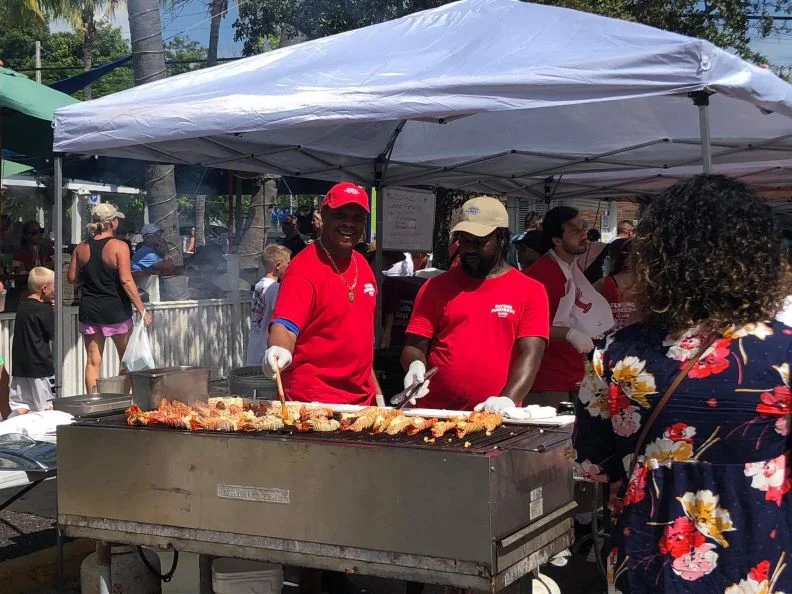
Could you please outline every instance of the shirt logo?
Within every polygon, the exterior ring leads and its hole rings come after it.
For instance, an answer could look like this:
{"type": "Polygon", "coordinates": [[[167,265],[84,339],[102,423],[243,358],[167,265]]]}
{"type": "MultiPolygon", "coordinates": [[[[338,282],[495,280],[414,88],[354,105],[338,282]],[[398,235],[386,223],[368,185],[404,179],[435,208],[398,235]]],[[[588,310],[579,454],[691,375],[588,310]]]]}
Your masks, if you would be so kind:
{"type": "Polygon", "coordinates": [[[582,296],[582,290],[577,287],[575,297],[575,306],[582,310],[582,312],[587,314],[592,307],[592,303],[588,303],[583,301],[582,296]]]}
{"type": "Polygon", "coordinates": [[[515,311],[512,305],[506,304],[496,304],[492,309],[490,313],[494,313],[500,318],[506,318],[511,315],[515,315],[515,311]]]}
{"type": "Polygon", "coordinates": [[[365,294],[370,295],[368,296],[374,297],[376,293],[376,291],[374,285],[370,283],[366,283],[363,290],[365,294]]]}

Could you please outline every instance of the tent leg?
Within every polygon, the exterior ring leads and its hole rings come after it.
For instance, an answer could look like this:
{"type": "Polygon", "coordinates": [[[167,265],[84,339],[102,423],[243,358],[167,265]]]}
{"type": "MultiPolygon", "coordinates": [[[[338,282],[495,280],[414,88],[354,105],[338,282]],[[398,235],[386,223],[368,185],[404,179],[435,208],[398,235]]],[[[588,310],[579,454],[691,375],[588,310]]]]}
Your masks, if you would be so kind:
{"type": "Polygon", "coordinates": [[[382,248],[383,226],[383,187],[379,185],[374,188],[375,194],[375,202],[376,218],[375,229],[376,233],[375,268],[375,276],[379,289],[377,293],[377,304],[375,320],[375,346],[378,347],[382,344],[382,320],[383,316],[382,307],[382,265],[383,253],[382,248]]]}
{"type": "Polygon", "coordinates": [[[62,172],[62,159],[61,155],[56,154],[54,160],[54,183],[53,187],[54,213],[53,217],[55,240],[54,258],[55,276],[55,339],[53,343],[55,375],[55,398],[63,397],[63,365],[64,357],[63,346],[66,342],[63,340],[64,320],[63,293],[63,204],[62,189],[63,185],[62,172]]]}
{"type": "Polygon", "coordinates": [[[710,124],[708,115],[709,95],[706,91],[699,91],[691,94],[694,104],[698,107],[702,161],[703,174],[711,174],[712,170],[712,162],[710,124]]]}

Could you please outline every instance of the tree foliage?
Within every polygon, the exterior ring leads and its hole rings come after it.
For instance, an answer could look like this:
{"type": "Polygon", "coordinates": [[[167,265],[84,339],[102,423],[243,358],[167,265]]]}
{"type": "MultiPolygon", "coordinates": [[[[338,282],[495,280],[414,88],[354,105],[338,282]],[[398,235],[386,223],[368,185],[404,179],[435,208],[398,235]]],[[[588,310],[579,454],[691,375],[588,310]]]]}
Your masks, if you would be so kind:
{"type": "MultiPolygon", "coordinates": [[[[35,74],[34,48],[36,39],[42,43],[42,83],[46,85],[77,74],[83,70],[83,34],[71,32],[61,32],[50,34],[44,27],[37,30],[26,27],[10,26],[0,33],[0,57],[8,67],[21,72],[33,78],[35,74]]],[[[122,35],[121,30],[101,21],[97,26],[97,34],[94,44],[94,60],[96,65],[104,64],[128,55],[130,51],[129,43],[122,35]]],[[[127,66],[117,69],[101,78],[93,84],[93,97],[95,98],[132,87],[133,83],[131,67],[127,66]]],[[[83,99],[82,92],[74,94],[76,98],[83,99]]]]}
{"type": "MultiPolygon", "coordinates": [[[[719,46],[731,49],[749,60],[764,62],[766,58],[751,48],[750,41],[766,37],[775,31],[773,16],[792,14],[792,0],[534,0],[544,4],[557,5],[646,24],[667,30],[708,40],[719,46]]],[[[452,0],[260,0],[256,2],[242,3],[239,8],[239,17],[235,24],[235,40],[244,42],[243,54],[250,55],[272,48],[272,40],[278,40],[282,32],[293,30],[309,40],[396,18],[414,12],[446,4],[452,0]]]]}
{"type": "Polygon", "coordinates": [[[761,0],[757,1],[733,0],[535,0],[543,4],[560,5],[575,9],[637,22],[670,31],[707,40],[721,47],[731,49],[746,59],[759,63],[765,62],[766,58],[750,47],[751,41],[764,38],[772,34],[776,29],[773,17],[792,14],[792,0],[761,0]]]}
{"type": "Polygon", "coordinates": [[[203,46],[198,42],[189,38],[181,36],[176,36],[165,44],[166,57],[168,73],[168,76],[174,76],[206,67],[205,61],[207,58],[207,48],[203,46]]]}
{"type": "Polygon", "coordinates": [[[404,16],[411,13],[446,4],[451,0],[261,0],[257,2],[239,3],[239,19],[235,23],[235,40],[244,42],[243,53],[248,56],[273,47],[273,42],[280,43],[285,31],[292,31],[309,39],[322,37],[404,16]]]}
{"type": "MultiPolygon", "coordinates": [[[[42,83],[47,85],[76,74],[83,70],[83,37],[80,33],[68,32],[49,33],[46,26],[11,26],[0,32],[0,57],[7,67],[17,70],[33,78],[35,74],[34,48],[36,39],[42,42],[42,83]]],[[[207,49],[194,40],[177,36],[166,44],[166,57],[169,62],[168,73],[172,76],[203,67],[207,49]]],[[[94,45],[94,61],[96,66],[108,63],[130,54],[130,45],[120,29],[101,21],[97,26],[97,35],[94,45]]],[[[131,62],[105,75],[92,85],[93,99],[130,88],[134,85],[131,62]]],[[[83,99],[82,92],[74,94],[76,98],[83,99]]]]}
{"type": "Polygon", "coordinates": [[[47,23],[47,14],[59,0],[4,0],[0,5],[0,31],[12,26],[32,28],[39,27],[46,27],[47,23]]]}

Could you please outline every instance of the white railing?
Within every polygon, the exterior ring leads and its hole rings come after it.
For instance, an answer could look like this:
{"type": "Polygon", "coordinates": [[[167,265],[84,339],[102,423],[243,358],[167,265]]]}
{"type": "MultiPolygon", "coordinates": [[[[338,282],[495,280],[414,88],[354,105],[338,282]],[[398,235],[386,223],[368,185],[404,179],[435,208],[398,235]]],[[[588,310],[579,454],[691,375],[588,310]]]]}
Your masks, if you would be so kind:
{"type": "MultiPolygon", "coordinates": [[[[182,365],[192,365],[210,367],[213,377],[226,377],[230,369],[244,365],[244,355],[249,325],[249,300],[240,296],[235,298],[155,303],[145,305],[152,314],[153,322],[149,331],[155,362],[158,367],[182,365]]],[[[84,382],[85,352],[81,336],[78,331],[78,308],[66,307],[64,314],[64,338],[63,397],[85,393],[84,382]]],[[[6,361],[6,368],[11,374],[12,366],[12,342],[15,313],[0,314],[0,353],[6,361]]],[[[102,365],[102,377],[117,375],[119,368],[118,358],[111,340],[107,340],[102,365]]]]}

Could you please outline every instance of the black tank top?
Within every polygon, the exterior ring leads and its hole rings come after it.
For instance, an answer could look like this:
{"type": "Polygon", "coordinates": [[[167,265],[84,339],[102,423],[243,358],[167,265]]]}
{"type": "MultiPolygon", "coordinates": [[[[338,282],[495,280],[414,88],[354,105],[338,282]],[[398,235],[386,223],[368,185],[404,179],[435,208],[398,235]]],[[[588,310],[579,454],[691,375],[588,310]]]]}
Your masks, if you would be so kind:
{"type": "Polygon", "coordinates": [[[102,253],[105,246],[113,238],[106,238],[99,240],[86,240],[90,250],[90,257],[80,270],[80,278],[82,282],[82,291],[79,303],[79,321],[88,324],[118,324],[130,319],[132,315],[132,307],[130,299],[122,287],[118,270],[106,265],[102,259],[102,253]]]}

